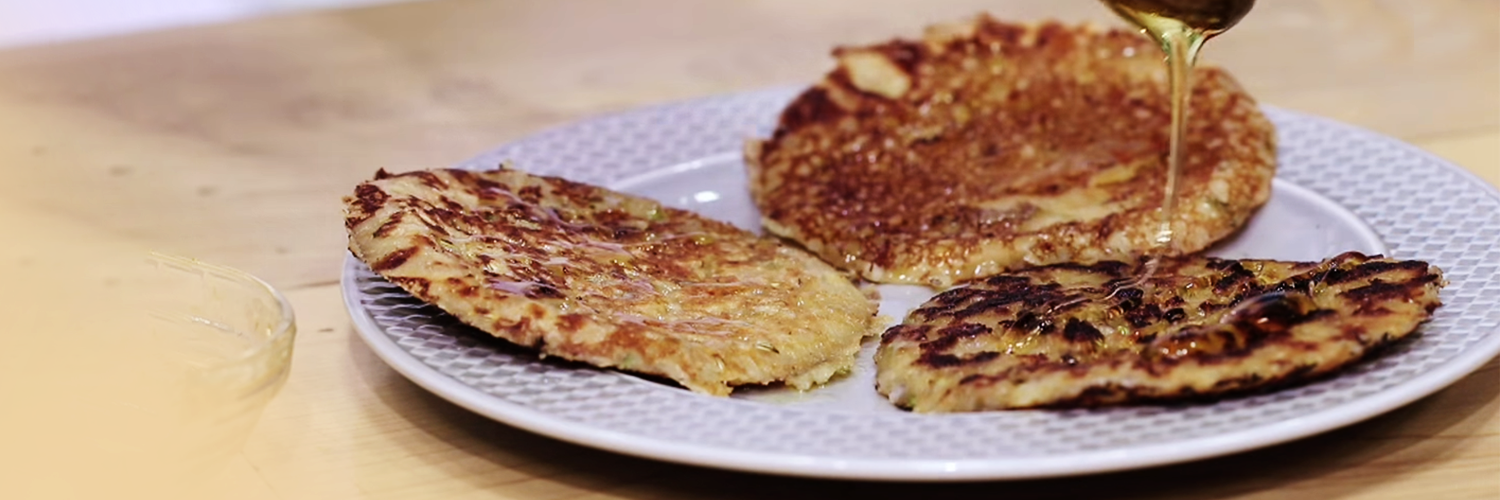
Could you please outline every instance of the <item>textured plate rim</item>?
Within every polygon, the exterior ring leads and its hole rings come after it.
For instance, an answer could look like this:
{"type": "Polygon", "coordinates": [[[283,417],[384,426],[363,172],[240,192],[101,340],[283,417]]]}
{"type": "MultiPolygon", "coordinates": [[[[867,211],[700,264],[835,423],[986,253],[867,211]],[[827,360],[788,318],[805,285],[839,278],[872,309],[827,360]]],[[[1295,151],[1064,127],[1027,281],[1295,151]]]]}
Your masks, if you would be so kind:
{"type": "MultiPolygon", "coordinates": [[[[741,471],[816,478],[885,481],[959,481],[1032,479],[1102,473],[1158,466],[1216,457],[1266,447],[1330,431],[1381,415],[1444,389],[1500,354],[1500,332],[1494,332],[1445,363],[1383,391],[1298,417],[1235,432],[1162,444],[1083,452],[1051,457],[1011,457],[947,460],[921,459],[845,459],[786,453],[746,451],[646,437],[566,421],[541,411],[504,401],[442,373],[411,356],[386,335],[361,303],[355,276],[360,262],[347,253],[340,282],[346,307],[361,338],[386,363],[413,383],[448,401],[502,423],[545,436],[593,448],[662,461],[741,471]]],[[[1500,190],[1467,170],[1408,143],[1335,120],[1264,105],[1267,110],[1315,123],[1320,127],[1340,129],[1366,141],[1387,143],[1454,173],[1495,200],[1500,200],[1500,190]]],[[[710,96],[603,114],[541,130],[538,134],[558,132],[588,121],[629,114],[683,108],[746,93],[710,96]]],[[[784,90],[774,87],[760,92],[784,90]]]]}

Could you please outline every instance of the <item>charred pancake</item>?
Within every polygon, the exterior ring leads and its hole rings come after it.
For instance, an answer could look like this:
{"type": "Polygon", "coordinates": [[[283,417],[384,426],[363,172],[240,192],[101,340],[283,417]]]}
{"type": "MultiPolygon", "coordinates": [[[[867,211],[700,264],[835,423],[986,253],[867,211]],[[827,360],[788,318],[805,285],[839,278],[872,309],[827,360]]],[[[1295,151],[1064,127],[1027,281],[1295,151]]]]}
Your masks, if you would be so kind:
{"type": "Polygon", "coordinates": [[[1438,269],[1420,261],[1400,261],[1348,253],[1321,263],[1302,263],[1186,257],[1164,260],[1158,274],[1134,287],[1139,268],[1110,260],[1092,265],[1060,264],[993,276],[937,295],[884,333],[876,357],[878,390],[896,404],[920,412],[952,412],[1015,408],[1090,406],[1203,398],[1275,387],[1326,374],[1354,362],[1375,349],[1407,336],[1440,305],[1438,291],[1445,283],[1438,269]]]}
{"type": "Polygon", "coordinates": [[[803,390],[849,368],[862,340],[871,330],[876,306],[840,272],[810,255],[724,224],[644,199],[570,181],[503,169],[492,171],[435,170],[392,175],[381,172],[345,199],[351,252],[386,279],[470,325],[501,338],[570,360],[667,377],[697,392],[724,396],[736,385],[782,382],[803,390]]]}
{"type": "MultiPolygon", "coordinates": [[[[897,40],[878,45],[836,49],[837,68],[789,104],[771,138],[748,143],[745,154],[754,199],[770,232],[794,240],[828,261],[876,282],[929,284],[938,287],[1029,265],[1128,259],[1150,248],[1156,233],[1166,171],[1169,116],[1168,88],[1160,50],[1138,33],[1055,24],[1014,25],[982,17],[971,23],[931,29],[921,41],[897,40]]],[[[1268,198],[1275,167],[1274,129],[1250,97],[1223,69],[1201,65],[1196,73],[1171,254],[1195,253],[1236,230],[1268,198]]]]}

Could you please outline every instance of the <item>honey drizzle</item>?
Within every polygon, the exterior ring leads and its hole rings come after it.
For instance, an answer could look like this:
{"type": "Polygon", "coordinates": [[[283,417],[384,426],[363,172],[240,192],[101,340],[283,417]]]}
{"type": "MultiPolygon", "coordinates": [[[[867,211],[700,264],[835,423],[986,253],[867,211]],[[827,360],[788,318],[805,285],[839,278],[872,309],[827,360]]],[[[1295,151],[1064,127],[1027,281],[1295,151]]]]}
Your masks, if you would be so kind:
{"type": "Polygon", "coordinates": [[[1173,221],[1176,210],[1192,84],[1191,75],[1201,48],[1208,39],[1226,31],[1240,20],[1253,6],[1254,0],[1102,0],[1108,7],[1158,42],[1164,53],[1168,69],[1171,112],[1170,117],[1168,168],[1160,207],[1157,232],[1142,271],[1127,287],[1141,287],[1154,275],[1160,266],[1160,259],[1170,253],[1174,236],[1173,221]]]}
{"type": "MultiPolygon", "coordinates": [[[[1255,0],[1102,0],[1106,5],[1156,40],[1165,54],[1170,79],[1171,115],[1167,177],[1161,207],[1158,232],[1148,259],[1133,280],[1117,285],[1101,301],[1109,301],[1124,289],[1141,289],[1159,269],[1162,258],[1170,252],[1174,234],[1172,223],[1175,210],[1191,91],[1191,73],[1203,44],[1210,38],[1232,28],[1253,6],[1255,0]]],[[[1317,308],[1312,298],[1305,294],[1277,291],[1262,294],[1242,300],[1222,316],[1216,328],[1221,335],[1231,335],[1243,345],[1250,334],[1263,335],[1283,332],[1317,308]]],[[[1191,339],[1165,337],[1152,344],[1146,356],[1180,356],[1189,354],[1191,339]]],[[[1077,298],[1051,307],[1045,314],[1049,316],[1061,308],[1087,299],[1077,298]]]]}
{"type": "Polygon", "coordinates": [[[1183,144],[1191,91],[1191,72],[1201,48],[1207,37],[1198,31],[1177,29],[1164,32],[1157,35],[1167,54],[1166,58],[1169,70],[1171,99],[1171,119],[1169,144],[1168,171],[1160,214],[1158,233],[1156,237],[1152,260],[1169,251],[1174,234],[1172,225],[1183,158],[1183,144]]]}
{"type": "MultiPolygon", "coordinates": [[[[1253,7],[1254,0],[1100,0],[1110,9],[1157,41],[1164,53],[1169,75],[1171,118],[1169,136],[1168,169],[1158,221],[1158,230],[1146,261],[1132,280],[1116,286],[1101,300],[1108,301],[1122,290],[1133,288],[1142,289],[1160,268],[1162,258],[1170,252],[1174,233],[1172,222],[1175,213],[1191,92],[1191,74],[1201,49],[1207,40],[1230,29],[1253,7]]],[[[1063,307],[1087,300],[1078,298],[1051,306],[1045,314],[1049,315],[1063,307]]]]}

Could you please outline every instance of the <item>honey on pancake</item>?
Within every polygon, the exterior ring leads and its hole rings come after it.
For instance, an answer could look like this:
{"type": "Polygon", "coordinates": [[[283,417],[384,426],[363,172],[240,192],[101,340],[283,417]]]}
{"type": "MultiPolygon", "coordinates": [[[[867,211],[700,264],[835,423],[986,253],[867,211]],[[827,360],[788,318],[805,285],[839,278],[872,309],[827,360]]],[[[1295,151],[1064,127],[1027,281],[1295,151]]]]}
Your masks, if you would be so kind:
{"type": "Polygon", "coordinates": [[[1171,123],[1168,164],[1168,173],[1161,210],[1160,227],[1156,240],[1158,254],[1166,249],[1173,236],[1171,221],[1175,206],[1191,87],[1190,75],[1201,47],[1210,38],[1230,29],[1253,8],[1254,0],[1102,0],[1107,6],[1157,41],[1165,53],[1169,72],[1171,99],[1171,123]]]}
{"type": "MultiPolygon", "coordinates": [[[[1200,50],[1207,40],[1228,30],[1239,22],[1253,8],[1254,0],[1100,0],[1114,11],[1157,41],[1165,53],[1169,74],[1171,102],[1171,126],[1169,144],[1168,171],[1160,215],[1160,226],[1155,249],[1137,282],[1143,283],[1155,272],[1161,254],[1168,248],[1173,237],[1171,222],[1174,213],[1191,88],[1190,76],[1200,50]]],[[[1224,317],[1235,320],[1226,323],[1227,328],[1237,331],[1245,330],[1250,325],[1273,323],[1288,307],[1305,307],[1306,297],[1278,293],[1254,297],[1238,305],[1224,317]]]]}
{"type": "Polygon", "coordinates": [[[1172,220],[1175,209],[1182,159],[1183,144],[1191,90],[1190,76],[1200,50],[1207,40],[1230,29],[1252,9],[1255,0],[1100,0],[1108,7],[1158,42],[1165,54],[1169,72],[1171,103],[1171,118],[1167,175],[1160,214],[1160,224],[1152,254],[1137,282],[1142,284],[1155,272],[1160,255],[1168,250],[1173,237],[1172,220]]]}

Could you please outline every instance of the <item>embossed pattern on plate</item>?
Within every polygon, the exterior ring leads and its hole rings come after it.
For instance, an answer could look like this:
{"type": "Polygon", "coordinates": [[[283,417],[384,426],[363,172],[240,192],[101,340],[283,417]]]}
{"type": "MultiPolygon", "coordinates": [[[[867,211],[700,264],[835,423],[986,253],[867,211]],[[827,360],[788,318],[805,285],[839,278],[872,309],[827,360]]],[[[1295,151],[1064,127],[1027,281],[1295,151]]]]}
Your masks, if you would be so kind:
{"type": "MultiPolygon", "coordinates": [[[[351,257],[344,269],[345,300],[360,334],[382,359],[418,384],[458,404],[502,422],[569,441],[639,456],[734,469],[809,476],[887,480],[949,480],[1042,477],[1116,470],[1210,457],[1295,439],[1374,416],[1441,389],[1486,362],[1500,346],[1500,193],[1470,174],[1398,141],[1323,119],[1270,108],[1281,141],[1279,178],[1309,189],[1349,209],[1375,230],[1395,257],[1425,259],[1443,268],[1452,284],[1443,292],[1444,305],[1416,338],[1332,378],[1278,392],[1206,404],[1061,411],[1020,411],[949,415],[917,415],[900,412],[835,411],[704,396],[619,373],[537,357],[471,330],[380,279],[351,257]]],[[[507,161],[524,170],[605,185],[648,172],[737,151],[745,137],[768,134],[778,112],[797,89],[776,89],[676,103],[593,119],[540,133],[466,161],[460,167],[480,170],[507,161]]]]}

